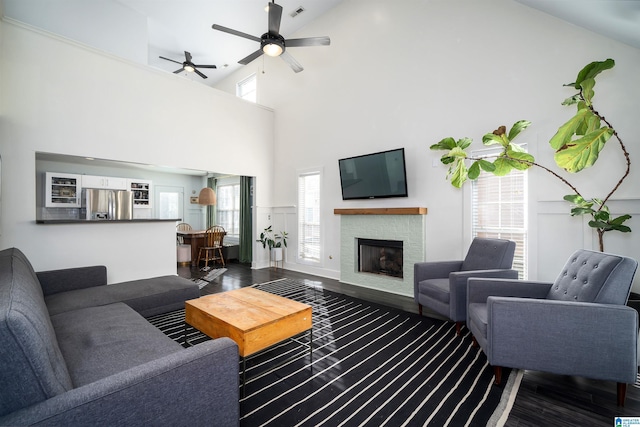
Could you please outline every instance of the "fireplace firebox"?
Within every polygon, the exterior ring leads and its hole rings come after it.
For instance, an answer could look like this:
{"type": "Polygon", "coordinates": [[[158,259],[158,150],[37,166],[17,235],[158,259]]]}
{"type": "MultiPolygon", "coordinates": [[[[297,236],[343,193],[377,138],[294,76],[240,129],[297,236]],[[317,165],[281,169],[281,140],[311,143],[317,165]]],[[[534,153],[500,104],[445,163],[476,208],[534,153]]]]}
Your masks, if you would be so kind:
{"type": "Polygon", "coordinates": [[[362,272],[401,278],[403,277],[403,242],[394,240],[385,240],[357,238],[358,250],[358,271],[362,272]]]}

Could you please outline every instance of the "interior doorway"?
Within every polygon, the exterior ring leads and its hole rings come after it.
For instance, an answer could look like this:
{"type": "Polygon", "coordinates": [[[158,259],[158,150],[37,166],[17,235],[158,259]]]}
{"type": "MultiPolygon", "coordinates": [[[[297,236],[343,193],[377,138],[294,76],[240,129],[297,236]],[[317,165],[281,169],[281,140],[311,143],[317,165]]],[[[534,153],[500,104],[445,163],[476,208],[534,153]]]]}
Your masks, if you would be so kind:
{"type": "Polygon", "coordinates": [[[157,218],[162,219],[181,218],[184,222],[188,222],[183,219],[184,209],[184,187],[164,186],[154,186],[154,209],[157,214],[157,218]]]}

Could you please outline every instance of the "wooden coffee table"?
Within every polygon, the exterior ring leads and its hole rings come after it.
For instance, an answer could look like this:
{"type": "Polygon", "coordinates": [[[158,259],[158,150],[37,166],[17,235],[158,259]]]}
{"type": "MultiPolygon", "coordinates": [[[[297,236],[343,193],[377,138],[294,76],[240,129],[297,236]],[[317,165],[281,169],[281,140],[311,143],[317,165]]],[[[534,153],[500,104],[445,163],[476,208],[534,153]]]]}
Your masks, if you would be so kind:
{"type": "Polygon", "coordinates": [[[309,343],[310,355],[312,351],[312,307],[302,303],[253,288],[249,287],[205,296],[185,302],[185,322],[212,338],[229,337],[237,343],[243,364],[243,385],[245,381],[246,358],[251,355],[304,332],[309,330],[309,343]]]}

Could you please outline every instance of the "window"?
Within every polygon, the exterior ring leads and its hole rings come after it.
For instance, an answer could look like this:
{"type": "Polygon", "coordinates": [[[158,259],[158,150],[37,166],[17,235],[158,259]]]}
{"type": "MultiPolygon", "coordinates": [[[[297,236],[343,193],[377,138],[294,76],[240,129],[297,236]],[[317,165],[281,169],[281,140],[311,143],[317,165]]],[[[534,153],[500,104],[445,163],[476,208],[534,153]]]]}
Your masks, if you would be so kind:
{"type": "Polygon", "coordinates": [[[507,175],[499,177],[489,173],[482,172],[479,178],[472,182],[472,237],[504,238],[516,242],[516,247],[513,264],[513,268],[519,272],[519,279],[527,279],[527,190],[527,171],[513,171],[507,175]]]}
{"type": "Polygon", "coordinates": [[[321,259],[320,224],[320,191],[321,173],[318,171],[299,173],[298,183],[298,261],[304,263],[320,263],[321,259]]]}
{"type": "Polygon", "coordinates": [[[248,77],[237,83],[236,88],[236,95],[241,98],[255,103],[257,102],[257,81],[256,74],[253,74],[248,77]]]}
{"type": "Polygon", "coordinates": [[[235,237],[239,238],[240,214],[240,184],[231,184],[229,185],[218,185],[216,188],[217,207],[216,212],[216,223],[224,228],[227,234],[226,237],[235,237]]]}

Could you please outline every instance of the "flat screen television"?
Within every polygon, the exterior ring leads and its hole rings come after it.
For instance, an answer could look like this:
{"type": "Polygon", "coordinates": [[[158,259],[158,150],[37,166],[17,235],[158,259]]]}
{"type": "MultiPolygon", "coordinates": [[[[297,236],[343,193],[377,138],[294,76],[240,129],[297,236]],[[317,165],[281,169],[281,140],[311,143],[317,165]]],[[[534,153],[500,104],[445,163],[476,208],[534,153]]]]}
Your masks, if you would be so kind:
{"type": "Polygon", "coordinates": [[[339,160],[340,177],[343,200],[400,197],[408,197],[405,165],[404,148],[347,158],[339,160]]]}

